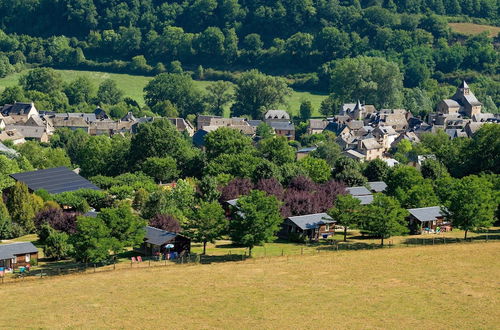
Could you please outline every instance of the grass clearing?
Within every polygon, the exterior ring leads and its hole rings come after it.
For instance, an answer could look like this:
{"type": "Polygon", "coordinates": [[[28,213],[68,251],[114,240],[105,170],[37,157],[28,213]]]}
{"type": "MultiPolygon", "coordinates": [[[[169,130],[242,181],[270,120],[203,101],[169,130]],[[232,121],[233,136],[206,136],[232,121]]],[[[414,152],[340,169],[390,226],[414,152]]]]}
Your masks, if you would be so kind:
{"type": "MultiPolygon", "coordinates": [[[[116,81],[119,89],[123,90],[125,95],[136,100],[142,105],[144,105],[143,88],[154,77],[146,76],[112,73],[93,71],[67,70],[55,70],[61,73],[64,81],[68,82],[73,80],[80,76],[86,76],[92,81],[96,87],[106,79],[112,79],[116,81]]],[[[292,95],[289,99],[287,105],[282,107],[291,113],[298,114],[301,101],[307,99],[311,100],[314,110],[313,116],[319,116],[319,107],[322,101],[327,95],[320,94],[301,91],[294,91],[292,95]]],[[[27,70],[10,75],[4,78],[0,78],[0,92],[7,87],[17,85],[20,76],[27,72],[27,70]]],[[[212,83],[212,81],[194,81],[196,88],[204,91],[206,87],[212,83]]],[[[229,114],[229,106],[226,112],[227,117],[229,114]]]]}
{"type": "Polygon", "coordinates": [[[20,324],[38,328],[165,328],[259,328],[263,329],[338,328],[496,328],[500,321],[498,279],[500,275],[500,242],[393,249],[335,252],[314,256],[255,259],[243,262],[153,268],[100,273],[88,275],[74,275],[22,282],[0,286],[0,298],[2,305],[0,316],[0,328],[10,328],[20,324]]]}
{"type": "Polygon", "coordinates": [[[483,25],[471,23],[449,23],[449,25],[452,29],[455,32],[466,35],[475,35],[481,33],[485,31],[489,31],[489,36],[492,37],[496,37],[500,32],[500,27],[493,26],[487,25],[483,25]]]}

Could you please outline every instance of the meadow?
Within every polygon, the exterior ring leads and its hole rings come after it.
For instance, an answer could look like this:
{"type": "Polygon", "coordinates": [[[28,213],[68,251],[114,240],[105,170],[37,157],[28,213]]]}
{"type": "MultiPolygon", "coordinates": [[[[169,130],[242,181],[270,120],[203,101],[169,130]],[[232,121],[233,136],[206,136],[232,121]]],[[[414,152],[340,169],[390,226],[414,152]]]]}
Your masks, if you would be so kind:
{"type": "Polygon", "coordinates": [[[483,25],[471,23],[449,23],[449,25],[453,31],[461,34],[468,35],[475,35],[483,32],[488,30],[490,38],[496,37],[500,32],[500,27],[488,25],[483,25]]]}
{"type": "Polygon", "coordinates": [[[389,328],[490,329],[497,328],[500,321],[498,279],[500,275],[500,242],[491,242],[393,249],[333,252],[310,256],[258,258],[242,262],[220,263],[208,265],[184,265],[133,269],[84,275],[72,275],[0,285],[1,311],[0,315],[0,328],[24,327],[31,328],[125,328],[232,329],[237,328],[282,329],[315,328],[389,328]]]}
{"type": "MultiPolygon", "coordinates": [[[[64,81],[68,82],[75,79],[80,76],[86,76],[97,86],[106,79],[113,79],[117,84],[118,88],[124,91],[125,96],[131,97],[142,105],[144,105],[143,88],[154,77],[135,75],[90,71],[68,70],[55,70],[60,73],[64,81]]],[[[293,91],[292,95],[288,98],[288,103],[280,107],[292,113],[297,114],[302,100],[310,100],[314,109],[313,116],[319,116],[318,109],[323,99],[326,98],[326,95],[301,91],[293,91]]],[[[26,70],[21,72],[12,74],[4,78],[0,78],[0,92],[8,86],[13,86],[17,84],[20,76],[26,73],[26,70]]],[[[194,83],[199,90],[204,90],[213,81],[199,81],[195,80],[194,83]]],[[[226,110],[225,116],[229,116],[229,106],[226,110]]]]}

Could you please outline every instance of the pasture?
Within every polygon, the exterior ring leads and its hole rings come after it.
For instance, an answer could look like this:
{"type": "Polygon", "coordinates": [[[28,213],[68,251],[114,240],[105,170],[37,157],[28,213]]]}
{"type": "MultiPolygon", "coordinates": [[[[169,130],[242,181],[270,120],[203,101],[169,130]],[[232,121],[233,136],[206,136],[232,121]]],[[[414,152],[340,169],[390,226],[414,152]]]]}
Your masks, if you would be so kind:
{"type": "Polygon", "coordinates": [[[453,329],[496,328],[500,321],[498,279],[500,275],[500,242],[479,243],[373,250],[332,252],[317,255],[252,259],[242,262],[232,262],[207,265],[186,265],[133,269],[84,275],[72,275],[0,285],[0,298],[2,305],[0,316],[0,328],[22,327],[35,328],[183,328],[187,329],[240,328],[278,329],[319,328],[428,328],[453,329]]]}
{"type": "Polygon", "coordinates": [[[483,25],[471,23],[449,23],[449,25],[453,31],[461,34],[468,35],[475,35],[481,33],[485,31],[489,31],[489,37],[496,37],[500,32],[500,27],[488,25],[483,25]]]}
{"type": "MultiPolygon", "coordinates": [[[[68,82],[75,79],[80,76],[86,76],[93,82],[96,87],[106,79],[112,79],[116,81],[118,88],[124,91],[124,95],[132,98],[144,106],[143,87],[154,77],[136,75],[112,73],[93,71],[65,70],[55,70],[60,73],[64,81],[68,82]]],[[[300,103],[304,100],[310,100],[314,109],[313,116],[319,116],[318,109],[323,99],[326,98],[326,95],[301,91],[293,91],[292,95],[288,98],[288,103],[280,107],[285,109],[291,113],[298,114],[300,103]]],[[[0,93],[5,87],[17,85],[20,75],[27,73],[26,70],[22,72],[12,74],[4,78],[0,78],[0,93]]],[[[193,82],[198,89],[204,91],[207,86],[213,81],[195,81],[193,82]]],[[[230,115],[227,108],[226,116],[230,115]]]]}

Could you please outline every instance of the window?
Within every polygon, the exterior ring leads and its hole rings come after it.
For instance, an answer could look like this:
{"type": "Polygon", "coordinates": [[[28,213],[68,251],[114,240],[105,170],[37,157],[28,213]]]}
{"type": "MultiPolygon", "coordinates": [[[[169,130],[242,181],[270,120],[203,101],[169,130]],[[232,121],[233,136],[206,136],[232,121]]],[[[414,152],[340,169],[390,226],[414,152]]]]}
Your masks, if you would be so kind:
{"type": "Polygon", "coordinates": [[[17,256],[14,256],[12,259],[12,263],[15,264],[17,263],[17,256]]]}
{"type": "Polygon", "coordinates": [[[329,224],[326,224],[325,227],[325,231],[329,231],[330,229],[329,224]]]}
{"type": "Polygon", "coordinates": [[[30,262],[30,254],[26,254],[25,257],[25,262],[28,262],[26,263],[30,262]]]}

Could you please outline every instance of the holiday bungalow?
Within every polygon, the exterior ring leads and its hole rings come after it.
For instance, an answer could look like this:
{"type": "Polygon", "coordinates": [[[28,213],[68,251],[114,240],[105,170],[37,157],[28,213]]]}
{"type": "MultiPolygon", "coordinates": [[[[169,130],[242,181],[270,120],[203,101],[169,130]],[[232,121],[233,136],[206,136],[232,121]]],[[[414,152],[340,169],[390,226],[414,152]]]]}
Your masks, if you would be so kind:
{"type": "Polygon", "coordinates": [[[287,217],[282,224],[282,229],[278,232],[278,237],[285,239],[300,239],[298,238],[308,239],[312,241],[316,241],[320,238],[326,238],[329,236],[334,235],[335,231],[334,221],[327,213],[317,213],[313,214],[298,216],[287,217]]]}
{"type": "Polygon", "coordinates": [[[408,210],[410,214],[408,217],[409,225],[410,229],[413,234],[434,233],[444,231],[448,231],[452,229],[450,222],[446,221],[444,212],[440,206],[434,206],[432,207],[428,207],[409,209],[408,210]]]}
{"type": "Polygon", "coordinates": [[[11,270],[21,267],[25,267],[29,265],[34,260],[38,259],[38,249],[30,242],[17,242],[19,243],[4,244],[0,245],[0,273],[11,270]]]}
{"type": "Polygon", "coordinates": [[[168,253],[176,253],[180,256],[190,253],[191,243],[190,239],[178,233],[170,232],[160,229],[148,226],[145,226],[145,236],[144,241],[139,249],[135,250],[147,256],[160,255],[164,255],[168,253]]]}

